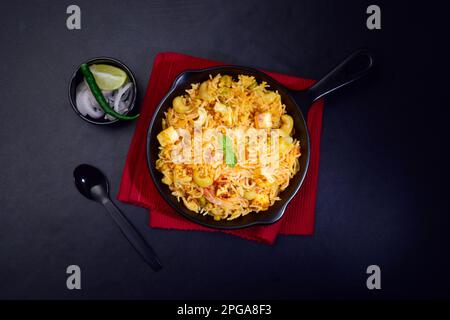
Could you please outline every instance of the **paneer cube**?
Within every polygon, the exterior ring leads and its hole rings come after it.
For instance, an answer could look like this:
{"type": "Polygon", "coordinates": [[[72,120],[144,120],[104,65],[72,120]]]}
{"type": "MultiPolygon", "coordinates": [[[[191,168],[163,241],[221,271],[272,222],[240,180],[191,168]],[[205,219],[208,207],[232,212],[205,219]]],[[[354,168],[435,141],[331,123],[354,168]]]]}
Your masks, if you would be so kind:
{"type": "Polygon", "coordinates": [[[256,205],[261,207],[265,209],[267,209],[269,206],[269,198],[267,194],[257,194],[255,198],[252,201],[252,205],[256,205]]]}
{"type": "Polygon", "coordinates": [[[272,126],[272,117],[270,112],[266,112],[262,113],[257,113],[255,116],[255,121],[256,127],[260,129],[271,128],[272,126]]]}
{"type": "Polygon", "coordinates": [[[174,126],[171,126],[169,127],[158,134],[157,137],[158,140],[162,147],[172,143],[176,142],[179,138],[179,134],[177,132],[173,127],[174,126]]]}

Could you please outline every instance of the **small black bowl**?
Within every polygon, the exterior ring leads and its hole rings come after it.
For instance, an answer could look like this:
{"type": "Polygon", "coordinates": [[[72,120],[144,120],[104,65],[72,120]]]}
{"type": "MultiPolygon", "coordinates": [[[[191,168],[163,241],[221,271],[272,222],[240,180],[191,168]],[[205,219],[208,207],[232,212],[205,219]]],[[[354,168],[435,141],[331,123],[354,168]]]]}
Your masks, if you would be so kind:
{"type": "MultiPolygon", "coordinates": [[[[76,114],[86,121],[93,124],[102,125],[107,125],[115,123],[119,121],[119,119],[110,120],[102,118],[100,119],[96,119],[92,118],[88,115],[84,116],[78,110],[76,104],[76,89],[78,85],[82,82],[84,78],[82,73],[80,69],[81,65],[80,64],[74,72],[70,80],[69,87],[69,100],[72,107],[76,114]]],[[[133,83],[133,90],[131,99],[131,103],[129,107],[127,112],[124,113],[124,115],[129,114],[133,114],[133,110],[135,107],[136,98],[137,94],[137,86],[136,81],[134,75],[130,69],[126,65],[120,61],[116,59],[108,57],[96,57],[83,62],[89,65],[94,64],[105,64],[117,67],[123,70],[127,74],[129,81],[133,83]]]]}

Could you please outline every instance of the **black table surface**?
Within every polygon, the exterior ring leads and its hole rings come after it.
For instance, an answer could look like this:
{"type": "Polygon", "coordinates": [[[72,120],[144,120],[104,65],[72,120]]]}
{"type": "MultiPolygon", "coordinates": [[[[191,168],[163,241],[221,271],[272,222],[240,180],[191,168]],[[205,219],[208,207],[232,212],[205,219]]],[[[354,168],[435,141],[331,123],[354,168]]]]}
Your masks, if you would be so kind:
{"type": "Polygon", "coordinates": [[[448,6],[441,2],[378,1],[382,14],[382,30],[366,29],[366,9],[372,1],[159,1],[79,1],[82,30],[67,30],[66,23],[68,1],[1,1],[0,126],[0,299],[106,299],[292,298],[450,298],[448,167],[449,90],[448,85],[448,6]],[[224,234],[154,229],[148,228],[148,210],[121,203],[117,204],[158,252],[164,267],[158,274],[148,268],[123,237],[101,206],[82,197],[73,186],[72,171],[78,163],[90,163],[102,169],[109,176],[115,198],[135,123],[113,128],[95,126],[82,121],[72,110],[67,99],[68,81],[75,67],[84,60],[96,56],[111,56],[123,61],[133,70],[137,78],[141,101],[157,52],[172,51],[316,79],[323,75],[348,54],[359,47],[370,47],[377,56],[377,68],[369,77],[325,99],[315,231],[313,236],[280,236],[272,247],[224,234]],[[80,265],[82,290],[66,289],[66,267],[73,264],[80,265]],[[368,290],[366,268],[373,263],[381,267],[381,290],[368,290]]]}

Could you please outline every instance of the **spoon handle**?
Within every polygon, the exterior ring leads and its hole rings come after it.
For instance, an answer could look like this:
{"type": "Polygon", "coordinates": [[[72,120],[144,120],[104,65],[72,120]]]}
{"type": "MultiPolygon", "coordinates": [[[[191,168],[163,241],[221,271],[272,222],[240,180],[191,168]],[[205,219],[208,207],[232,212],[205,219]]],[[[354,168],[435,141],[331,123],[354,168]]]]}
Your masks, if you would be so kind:
{"type": "Polygon", "coordinates": [[[367,49],[361,49],[354,52],[336,67],[320,80],[305,91],[310,97],[313,102],[339,88],[351,83],[365,75],[374,68],[374,55],[367,49]]]}
{"type": "Polygon", "coordinates": [[[153,270],[158,271],[162,267],[156,254],[149,244],[145,240],[139,232],[129,221],[116,205],[108,198],[107,198],[102,201],[102,203],[129,242],[132,245],[145,261],[153,270]]]}

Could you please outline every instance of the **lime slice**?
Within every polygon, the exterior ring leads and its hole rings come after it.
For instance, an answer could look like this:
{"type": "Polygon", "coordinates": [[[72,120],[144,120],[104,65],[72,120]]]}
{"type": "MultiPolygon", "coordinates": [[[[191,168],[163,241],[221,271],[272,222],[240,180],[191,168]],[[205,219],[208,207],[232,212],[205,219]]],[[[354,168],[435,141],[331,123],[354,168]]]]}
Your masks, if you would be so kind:
{"type": "Polygon", "coordinates": [[[127,74],[123,70],[113,66],[104,64],[94,64],[88,67],[91,71],[99,88],[102,90],[109,91],[115,90],[121,87],[127,80],[127,74]]]}

